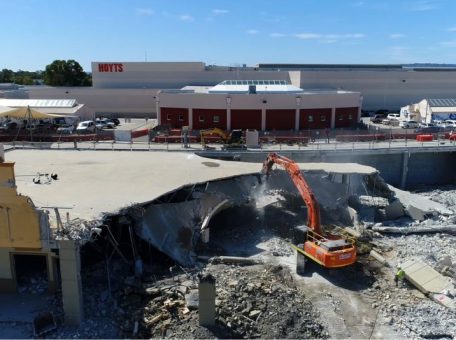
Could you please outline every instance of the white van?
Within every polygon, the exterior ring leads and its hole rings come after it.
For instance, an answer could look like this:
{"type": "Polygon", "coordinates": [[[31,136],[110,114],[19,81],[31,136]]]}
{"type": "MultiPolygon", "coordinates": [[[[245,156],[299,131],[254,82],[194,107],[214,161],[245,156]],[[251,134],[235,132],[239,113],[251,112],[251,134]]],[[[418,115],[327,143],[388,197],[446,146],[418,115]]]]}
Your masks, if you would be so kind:
{"type": "Polygon", "coordinates": [[[76,130],[77,133],[91,133],[95,132],[96,127],[95,122],[91,121],[82,121],[84,122],[80,122],[77,127],[76,130]]]}

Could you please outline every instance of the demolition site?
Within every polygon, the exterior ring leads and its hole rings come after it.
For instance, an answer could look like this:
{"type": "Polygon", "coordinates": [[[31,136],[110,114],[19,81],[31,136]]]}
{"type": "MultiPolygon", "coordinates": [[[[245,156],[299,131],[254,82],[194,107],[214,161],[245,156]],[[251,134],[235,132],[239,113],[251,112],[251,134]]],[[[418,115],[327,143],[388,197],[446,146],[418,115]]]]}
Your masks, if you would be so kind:
{"type": "MultiPolygon", "coordinates": [[[[382,156],[385,170],[362,164],[361,153],[351,157],[356,163],[335,162],[330,154],[317,156],[301,151],[288,152],[276,150],[234,151],[236,160],[221,160],[211,151],[190,152],[136,151],[6,149],[0,156],[0,338],[367,338],[453,338],[456,333],[455,294],[456,189],[453,170],[445,176],[431,167],[440,162],[432,157],[439,152],[408,156],[405,171],[404,160],[388,153],[382,156]],[[419,171],[431,174],[420,183],[415,179],[419,171]],[[423,157],[430,157],[427,171],[423,165],[423,157]]],[[[454,164],[455,153],[453,149],[444,151],[445,163],[454,164]]]]}

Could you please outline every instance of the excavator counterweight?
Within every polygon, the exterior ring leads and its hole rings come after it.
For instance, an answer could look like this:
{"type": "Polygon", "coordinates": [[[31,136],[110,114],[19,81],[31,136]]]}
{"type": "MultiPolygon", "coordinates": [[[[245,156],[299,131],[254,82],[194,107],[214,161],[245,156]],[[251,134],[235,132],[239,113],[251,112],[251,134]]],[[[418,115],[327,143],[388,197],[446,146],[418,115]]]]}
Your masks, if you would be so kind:
{"type": "Polygon", "coordinates": [[[356,260],[356,250],[353,239],[340,235],[328,233],[324,233],[321,224],[320,211],[318,203],[310,187],[301,172],[300,168],[293,160],[275,153],[270,153],[264,162],[262,172],[268,177],[272,169],[273,164],[281,165],[287,171],[305,203],[308,210],[307,215],[308,217],[304,243],[301,247],[293,246],[295,249],[316,262],[327,268],[334,268],[347,266],[353,264],[356,260]]]}

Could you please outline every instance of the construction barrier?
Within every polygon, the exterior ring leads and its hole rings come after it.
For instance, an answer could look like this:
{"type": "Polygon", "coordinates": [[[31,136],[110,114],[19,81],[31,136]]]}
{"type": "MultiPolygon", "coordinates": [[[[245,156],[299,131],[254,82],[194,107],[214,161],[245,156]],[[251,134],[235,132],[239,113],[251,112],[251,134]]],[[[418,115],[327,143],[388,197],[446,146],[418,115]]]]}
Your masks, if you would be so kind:
{"type": "Polygon", "coordinates": [[[382,141],[386,140],[386,134],[365,134],[361,135],[360,134],[356,135],[337,135],[336,137],[336,141],[341,142],[353,142],[372,141],[382,141]]]}
{"type": "Polygon", "coordinates": [[[146,136],[149,134],[149,129],[145,128],[144,129],[132,130],[131,133],[131,138],[135,138],[139,137],[146,136]]]}
{"type": "Polygon", "coordinates": [[[420,134],[422,135],[417,135],[416,138],[417,141],[425,142],[426,141],[433,141],[433,135],[431,134],[420,134]]]}

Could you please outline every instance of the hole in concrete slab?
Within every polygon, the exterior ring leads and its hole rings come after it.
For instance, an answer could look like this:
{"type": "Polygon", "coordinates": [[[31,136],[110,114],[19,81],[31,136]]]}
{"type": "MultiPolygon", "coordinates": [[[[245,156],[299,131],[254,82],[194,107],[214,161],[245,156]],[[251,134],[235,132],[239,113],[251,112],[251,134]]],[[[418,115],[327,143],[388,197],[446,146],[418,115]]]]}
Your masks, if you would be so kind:
{"type": "Polygon", "coordinates": [[[41,294],[48,291],[48,281],[47,264],[46,255],[14,254],[14,267],[17,284],[17,289],[19,293],[41,294]]]}
{"type": "Polygon", "coordinates": [[[233,207],[223,210],[212,218],[208,226],[210,231],[209,243],[206,247],[200,243],[198,248],[209,255],[250,256],[271,250],[261,246],[262,243],[269,242],[273,239],[278,238],[292,241],[294,233],[294,227],[303,223],[306,219],[306,209],[295,205],[293,200],[285,200],[259,209],[251,205],[246,205],[233,207]]]}
{"type": "Polygon", "coordinates": [[[204,165],[208,167],[219,167],[220,165],[219,163],[204,161],[206,162],[200,162],[204,165]]]}

